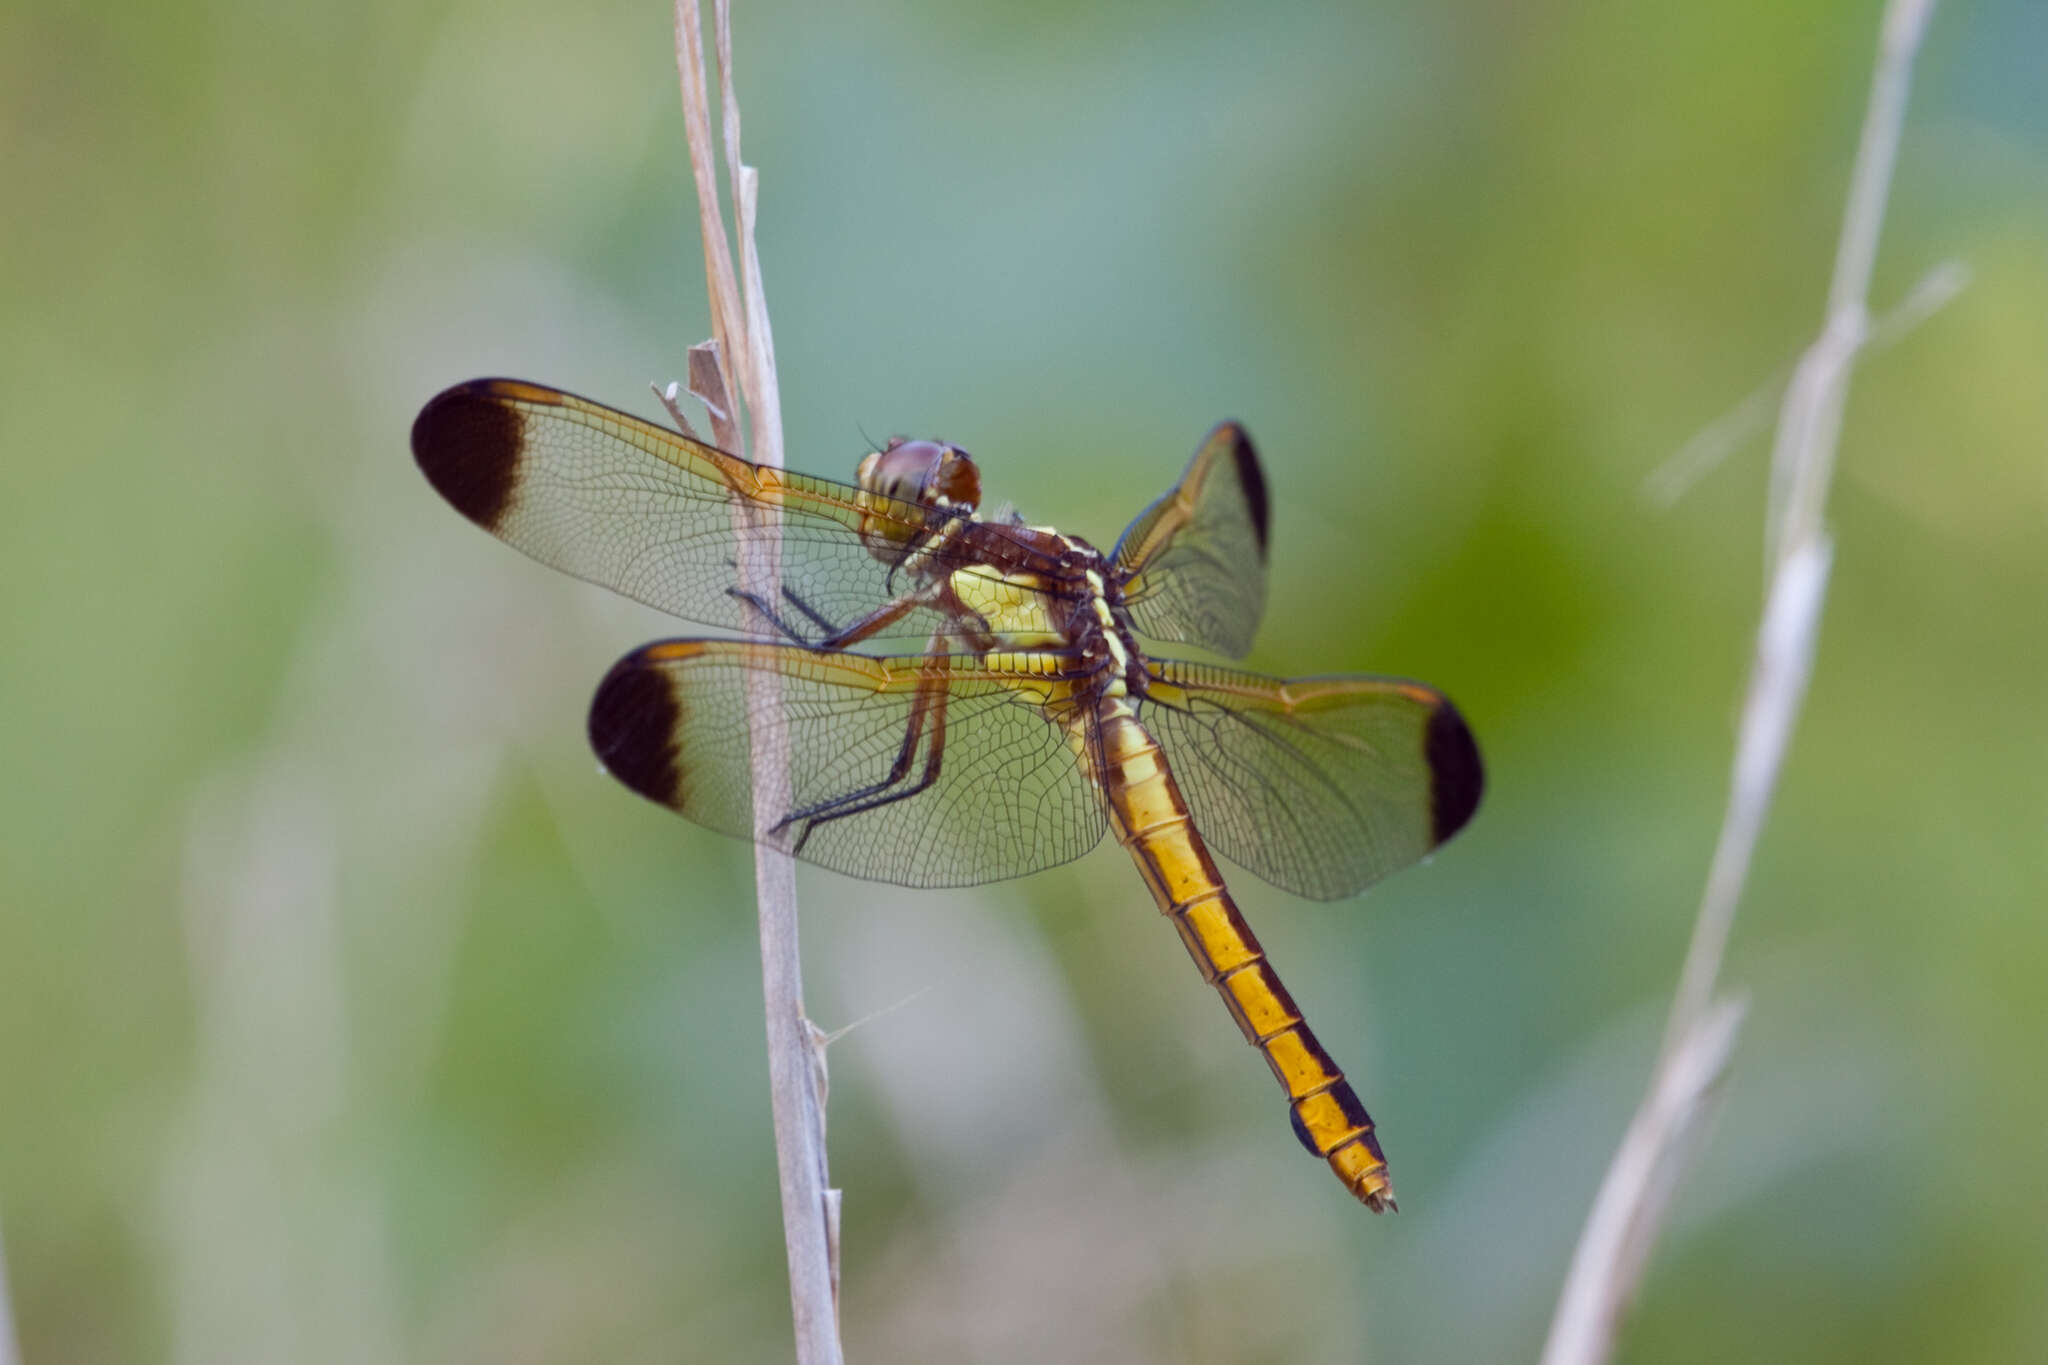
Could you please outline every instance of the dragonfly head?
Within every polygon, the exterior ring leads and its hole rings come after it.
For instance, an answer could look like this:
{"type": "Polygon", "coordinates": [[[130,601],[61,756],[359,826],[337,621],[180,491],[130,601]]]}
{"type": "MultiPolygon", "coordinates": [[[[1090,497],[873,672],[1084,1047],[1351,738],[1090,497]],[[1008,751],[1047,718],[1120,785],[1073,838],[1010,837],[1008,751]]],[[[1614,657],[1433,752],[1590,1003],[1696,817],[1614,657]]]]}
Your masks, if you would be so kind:
{"type": "Polygon", "coordinates": [[[979,470],[972,458],[964,451],[952,445],[926,440],[897,439],[882,450],[865,455],[857,469],[857,482],[864,491],[963,514],[974,512],[980,498],[979,470]]]}

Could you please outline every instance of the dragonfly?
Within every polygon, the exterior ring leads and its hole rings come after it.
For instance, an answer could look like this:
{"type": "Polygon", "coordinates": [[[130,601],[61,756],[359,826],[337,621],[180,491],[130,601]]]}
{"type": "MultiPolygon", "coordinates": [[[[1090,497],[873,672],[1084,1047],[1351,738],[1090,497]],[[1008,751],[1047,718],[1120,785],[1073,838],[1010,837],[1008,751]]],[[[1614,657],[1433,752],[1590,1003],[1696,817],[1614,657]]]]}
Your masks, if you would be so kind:
{"type": "Polygon", "coordinates": [[[466,518],[539,561],[735,638],[672,638],[623,656],[596,688],[587,735],[604,768],[631,790],[724,835],[776,840],[799,858],[842,874],[913,888],[957,887],[1022,876],[1079,858],[1113,830],[1199,969],[1284,1089],[1296,1138],[1375,1213],[1396,1208],[1385,1155],[1366,1107],[1309,1027],[1235,903],[1211,851],[1302,898],[1341,899],[1426,856],[1472,819],[1485,783],[1469,726],[1444,694],[1414,681],[1354,674],[1284,679],[1147,653],[1140,637],[1241,659],[1263,614],[1270,543],[1268,487],[1250,437],[1232,421],[1210,430],[1175,485],[1130,523],[1110,553],[1012,513],[984,516],[976,461],[954,444],[898,439],[864,456],[851,485],[756,464],[680,433],[546,385],[483,378],[451,387],[425,404],[410,433],[415,460],[431,485],[466,518]],[[757,817],[750,704],[772,695],[787,738],[787,805],[757,817]],[[780,574],[759,572],[772,543],[780,574]]]}

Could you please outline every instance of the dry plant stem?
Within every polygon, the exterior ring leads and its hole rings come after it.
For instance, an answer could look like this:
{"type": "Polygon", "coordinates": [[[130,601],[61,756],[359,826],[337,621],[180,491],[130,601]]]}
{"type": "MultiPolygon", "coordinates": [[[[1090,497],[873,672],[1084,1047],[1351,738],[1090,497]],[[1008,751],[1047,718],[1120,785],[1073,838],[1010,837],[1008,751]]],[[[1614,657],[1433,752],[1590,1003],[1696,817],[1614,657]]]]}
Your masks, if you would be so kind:
{"type": "Polygon", "coordinates": [[[0,1243],[0,1365],[19,1365],[21,1358],[14,1328],[6,1268],[4,1243],[0,1243]]]}
{"type": "Polygon", "coordinates": [[[725,368],[721,361],[718,344],[713,340],[690,346],[688,353],[689,392],[704,405],[713,432],[714,442],[719,448],[739,453],[742,449],[736,409],[728,388],[725,368]]]}
{"type": "Polygon", "coordinates": [[[1867,293],[1903,123],[1912,66],[1934,0],[1892,0],[1885,13],[1879,55],[1844,218],[1824,329],[1799,362],[1782,404],[1772,463],[1772,516],[1767,525],[1767,569],[1772,577],[1740,738],[1728,813],[1667,1030],[1664,1052],[1668,1057],[1711,999],[1748,862],[1802,697],[1817,632],[1828,554],[1823,517],[1851,367],[1868,334],[1867,293]]]}
{"type": "Polygon", "coordinates": [[[755,241],[755,229],[758,199],[758,173],[742,161],[740,110],[733,81],[730,0],[714,0],[715,29],[720,68],[721,124],[733,197],[743,289],[746,346],[743,388],[754,425],[754,459],[781,468],[783,453],[778,381],[764,288],[755,241]]]}
{"type": "Polygon", "coordinates": [[[676,52],[693,177],[700,210],[700,231],[714,335],[725,358],[735,355],[735,343],[742,334],[744,316],[719,202],[699,13],[696,0],[676,0],[676,52]]]}
{"type": "Polygon", "coordinates": [[[1587,1219],[1543,1357],[1544,1365],[1578,1365],[1607,1359],[1622,1308],[1631,1299],[1664,1212],[1687,1163],[1702,1138],[1747,1006],[1740,1000],[1722,1000],[1714,1006],[1667,1064],[1660,1066],[1613,1159],[1587,1219]]]}
{"type": "MultiPolygon", "coordinates": [[[[1643,480],[1642,495],[1660,511],[1674,506],[1704,476],[1732,455],[1736,449],[1766,428],[1772,413],[1780,401],[1792,367],[1788,364],[1729,411],[1699,431],[1643,480]]],[[[1875,350],[1897,341],[1953,300],[1971,282],[1972,271],[1961,261],[1948,260],[1931,269],[1903,299],[1869,328],[1862,349],[1875,350]]]]}
{"type": "MultiPolygon", "coordinates": [[[[773,1118],[797,1357],[801,1365],[836,1365],[844,1359],[838,1336],[836,1244],[837,1199],[827,1188],[822,1094],[812,1027],[804,1014],[793,863],[773,828],[790,805],[787,736],[777,690],[756,686],[749,693],[757,893],[773,1118]]],[[[733,93],[729,14],[724,0],[717,0],[717,32],[727,156],[734,180],[744,294],[736,276],[720,210],[698,0],[676,0],[676,47],[717,346],[715,352],[692,348],[692,389],[705,397],[719,441],[737,448],[744,421],[752,426],[751,459],[779,469],[782,462],[779,398],[768,322],[753,234],[756,176],[740,159],[737,97],[733,93]]],[[[739,568],[743,588],[767,602],[779,596],[779,554],[774,534],[743,536],[739,568]]]]}
{"type": "Polygon", "coordinates": [[[666,386],[650,381],[649,387],[660,401],[681,433],[693,440],[701,442],[701,438],[681,406],[681,386],[673,380],[666,386]]]}
{"type": "Polygon", "coordinates": [[[1885,14],[1879,54],[1845,214],[1823,332],[1801,358],[1783,401],[1773,454],[1772,505],[1766,533],[1769,583],[1739,732],[1728,804],[1677,990],[1663,1048],[1646,1095],[1605,1177],[1568,1272],[1543,1357],[1545,1365],[1584,1365],[1609,1358],[1621,1315],[1640,1277],[1675,1184],[1699,1138],[1740,1021],[1741,1005],[1713,1000],[1736,909],[1810,676],[1831,557],[1823,517],[1850,370],[1870,331],[1866,298],[1902,126],[1912,65],[1934,0],[1891,0],[1885,14]]]}

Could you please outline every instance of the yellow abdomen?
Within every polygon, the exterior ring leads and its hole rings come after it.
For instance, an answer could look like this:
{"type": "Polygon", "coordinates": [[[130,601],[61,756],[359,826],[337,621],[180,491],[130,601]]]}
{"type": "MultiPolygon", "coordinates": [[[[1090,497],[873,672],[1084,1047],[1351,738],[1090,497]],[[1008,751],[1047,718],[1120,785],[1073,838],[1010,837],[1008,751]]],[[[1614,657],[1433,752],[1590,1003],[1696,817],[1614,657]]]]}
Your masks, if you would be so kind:
{"type": "Polygon", "coordinates": [[[1288,1096],[1295,1133],[1306,1148],[1324,1159],[1352,1193],[1376,1212],[1395,1207],[1386,1161],[1374,1135],[1374,1125],[1349,1083],[1310,1031],[1231,898],[1187,810],[1186,804],[1162,753],[1121,697],[1106,697],[1098,709],[1102,749],[1099,775],[1119,840],[1129,849],[1162,912],[1170,917],[1203,977],[1217,988],[1250,1044],[1259,1048],[1288,1096]]]}

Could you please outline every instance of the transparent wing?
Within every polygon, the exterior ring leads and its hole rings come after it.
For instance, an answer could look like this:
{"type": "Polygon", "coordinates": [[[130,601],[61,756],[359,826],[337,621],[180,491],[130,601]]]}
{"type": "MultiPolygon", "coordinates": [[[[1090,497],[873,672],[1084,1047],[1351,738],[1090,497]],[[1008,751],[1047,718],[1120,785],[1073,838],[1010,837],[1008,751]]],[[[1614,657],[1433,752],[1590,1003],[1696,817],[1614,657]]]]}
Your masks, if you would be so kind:
{"type": "Polygon", "coordinates": [[[1225,421],[1210,431],[1175,487],[1138,517],[1121,535],[1114,556],[1134,626],[1152,638],[1209,648],[1237,658],[1249,651],[1264,609],[1269,507],[1262,473],[1251,440],[1237,424],[1225,421]]]}
{"type": "Polygon", "coordinates": [[[911,887],[952,887],[1016,877],[1077,858],[1098,843],[1107,823],[1102,799],[1086,778],[1065,730],[1051,718],[1068,690],[1055,678],[997,672],[969,655],[878,657],[746,641],[676,640],[651,644],[621,659],[597,690],[588,722],[592,745],[611,773],[635,791],[721,833],[751,839],[754,827],[747,698],[762,687],[775,691],[787,722],[793,814],[830,811],[851,812],[794,822],[791,832],[803,838],[798,857],[844,874],[911,887]]]}
{"type": "MultiPolygon", "coordinates": [[[[915,586],[894,570],[901,553],[873,554],[870,546],[904,542],[959,520],[959,514],[870,494],[852,486],[755,465],[659,426],[548,387],[507,380],[476,380],[448,389],[425,405],[411,432],[416,461],[430,482],[466,517],[540,561],[686,619],[756,634],[774,634],[755,610],[733,595],[741,545],[768,532],[735,513],[774,508],[780,511],[783,598],[774,607],[814,639],[850,624],[915,586]]],[[[920,607],[874,638],[925,638],[957,632],[961,622],[920,607]]]]}
{"type": "Polygon", "coordinates": [[[1317,900],[1339,899],[1415,862],[1464,826],[1480,802],[1485,777],[1475,741],[1451,701],[1428,686],[1394,679],[1341,676],[1285,680],[1177,661],[1158,661],[1138,714],[1162,744],[1200,831],[1216,850],[1282,889],[1317,900]]]}

